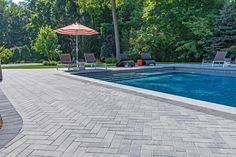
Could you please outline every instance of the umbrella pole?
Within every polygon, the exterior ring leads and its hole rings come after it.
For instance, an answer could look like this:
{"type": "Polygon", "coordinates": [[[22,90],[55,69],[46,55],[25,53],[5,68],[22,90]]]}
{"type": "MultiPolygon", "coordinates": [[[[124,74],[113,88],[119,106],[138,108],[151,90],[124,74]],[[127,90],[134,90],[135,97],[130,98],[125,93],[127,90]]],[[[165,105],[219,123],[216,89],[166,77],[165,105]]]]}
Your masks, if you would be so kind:
{"type": "Polygon", "coordinates": [[[78,57],[78,35],[76,35],[76,60],[77,68],[79,66],[78,57]]]}

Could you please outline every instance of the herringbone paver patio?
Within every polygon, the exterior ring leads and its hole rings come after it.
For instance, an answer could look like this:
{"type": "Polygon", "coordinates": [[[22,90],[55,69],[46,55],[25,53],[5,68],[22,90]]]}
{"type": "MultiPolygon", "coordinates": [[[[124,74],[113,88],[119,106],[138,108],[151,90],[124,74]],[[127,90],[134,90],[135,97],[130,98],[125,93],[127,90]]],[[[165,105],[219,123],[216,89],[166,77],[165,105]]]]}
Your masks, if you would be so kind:
{"type": "Polygon", "coordinates": [[[4,72],[4,81],[1,85],[1,88],[23,119],[23,127],[20,133],[13,140],[0,150],[0,156],[63,156],[67,157],[71,156],[80,157],[128,157],[149,157],[153,156],[158,157],[168,157],[172,156],[181,157],[236,157],[236,122],[234,121],[173,105],[167,103],[162,101],[154,100],[91,84],[55,75],[56,71],[52,70],[8,70],[4,72]]]}

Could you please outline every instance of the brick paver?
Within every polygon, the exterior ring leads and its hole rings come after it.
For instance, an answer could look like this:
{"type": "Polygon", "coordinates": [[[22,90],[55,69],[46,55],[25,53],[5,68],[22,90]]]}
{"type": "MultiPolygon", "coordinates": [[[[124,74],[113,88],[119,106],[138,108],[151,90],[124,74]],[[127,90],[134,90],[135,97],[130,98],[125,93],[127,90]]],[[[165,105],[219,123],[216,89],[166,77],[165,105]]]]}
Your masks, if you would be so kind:
{"type": "Polygon", "coordinates": [[[236,157],[236,122],[231,120],[219,117],[177,106],[162,101],[154,100],[112,89],[97,86],[92,84],[55,75],[57,72],[53,70],[8,70],[4,72],[4,81],[1,86],[1,88],[23,119],[23,127],[20,133],[9,143],[0,150],[0,156],[51,156],[102,157],[140,157],[167,157],[171,156],[194,157],[214,157],[236,157]]]}

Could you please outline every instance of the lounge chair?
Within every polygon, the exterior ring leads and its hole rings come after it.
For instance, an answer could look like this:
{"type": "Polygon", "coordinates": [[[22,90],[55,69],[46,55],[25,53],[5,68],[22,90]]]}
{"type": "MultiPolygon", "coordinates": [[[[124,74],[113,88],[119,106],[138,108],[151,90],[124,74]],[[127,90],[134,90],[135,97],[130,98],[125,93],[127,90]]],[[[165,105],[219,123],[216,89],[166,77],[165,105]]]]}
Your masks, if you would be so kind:
{"type": "MultiPolygon", "coordinates": [[[[63,54],[60,54],[59,56],[61,64],[68,65],[68,69],[69,71],[71,67],[74,62],[71,60],[71,55],[67,53],[63,54]]],[[[58,70],[58,67],[57,68],[58,70]]]]}
{"type": "Polygon", "coordinates": [[[86,64],[90,64],[92,68],[94,66],[96,70],[96,59],[94,54],[92,53],[85,53],[84,56],[86,64]]]}
{"type": "Polygon", "coordinates": [[[121,53],[119,57],[119,60],[116,64],[117,67],[127,67],[125,66],[130,67],[134,67],[135,66],[135,62],[134,61],[129,59],[127,55],[123,53],[121,53]]]}
{"type": "Polygon", "coordinates": [[[214,59],[212,63],[212,67],[213,66],[216,64],[221,64],[222,62],[223,66],[223,67],[229,64],[230,63],[230,59],[228,59],[226,58],[227,52],[217,52],[214,59]]]}
{"type": "Polygon", "coordinates": [[[219,52],[221,51],[217,52],[213,60],[207,59],[203,59],[202,64],[211,64],[212,66],[212,68],[215,64],[219,64],[217,65],[222,64],[223,66],[223,67],[228,65],[229,63],[230,65],[230,61],[231,59],[226,58],[227,52],[219,52]]]}
{"type": "Polygon", "coordinates": [[[150,54],[151,53],[141,53],[141,58],[143,62],[143,65],[147,65],[148,66],[152,65],[156,65],[156,64],[155,60],[153,60],[150,54]]]}

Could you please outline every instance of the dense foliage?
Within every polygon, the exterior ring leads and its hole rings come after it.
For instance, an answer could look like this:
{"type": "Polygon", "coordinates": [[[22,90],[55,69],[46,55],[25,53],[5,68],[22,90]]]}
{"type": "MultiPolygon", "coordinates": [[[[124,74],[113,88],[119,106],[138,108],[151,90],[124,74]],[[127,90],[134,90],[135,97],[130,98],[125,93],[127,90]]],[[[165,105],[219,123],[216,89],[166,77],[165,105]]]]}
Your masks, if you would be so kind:
{"type": "MultiPolygon", "coordinates": [[[[217,50],[225,49],[232,51],[236,51],[235,38],[235,30],[234,11],[235,3],[229,0],[138,0],[116,0],[117,4],[117,12],[120,37],[121,52],[129,54],[132,58],[137,59],[140,52],[150,52],[157,61],[201,61],[202,58],[211,55],[217,50]],[[225,41],[224,47],[218,41],[228,36],[224,31],[230,33],[230,41],[225,41]],[[226,26],[225,31],[220,28],[226,26]],[[222,21],[226,18],[226,22],[222,21]]],[[[79,42],[80,58],[84,52],[94,52],[98,58],[115,57],[115,45],[113,23],[111,8],[111,0],[88,0],[84,1],[80,0],[26,0],[22,3],[16,5],[9,0],[0,0],[0,44],[12,49],[16,52],[9,60],[11,62],[34,62],[47,59],[42,55],[35,53],[34,44],[38,34],[41,28],[47,25],[54,29],[62,27],[78,21],[97,30],[101,34],[92,36],[79,36],[79,42]]],[[[62,35],[58,35],[58,40],[61,51],[71,53],[74,57],[75,49],[75,38],[72,36],[62,35]]]]}

